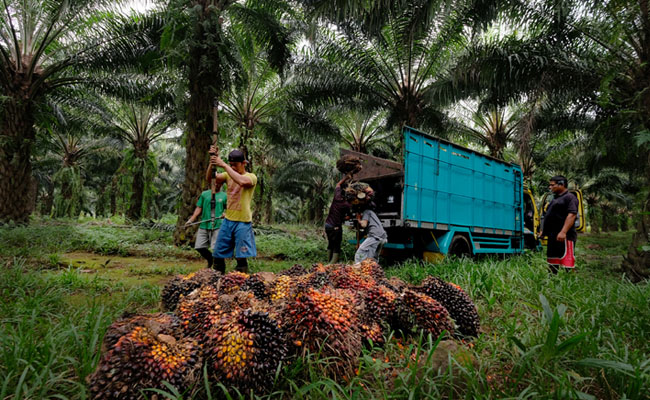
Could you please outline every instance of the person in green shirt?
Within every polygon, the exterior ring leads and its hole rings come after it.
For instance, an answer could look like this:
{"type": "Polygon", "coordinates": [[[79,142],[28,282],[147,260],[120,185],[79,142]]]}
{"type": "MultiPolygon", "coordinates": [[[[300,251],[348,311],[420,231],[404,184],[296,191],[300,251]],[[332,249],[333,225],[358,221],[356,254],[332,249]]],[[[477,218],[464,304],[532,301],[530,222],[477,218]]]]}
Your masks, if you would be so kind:
{"type": "Polygon", "coordinates": [[[195,244],[195,248],[207,261],[207,267],[212,268],[213,264],[212,249],[214,249],[219,230],[222,223],[222,217],[227,196],[225,192],[221,192],[222,182],[217,182],[216,179],[211,179],[211,189],[202,192],[197,201],[196,208],[193,214],[188,220],[186,224],[191,224],[200,216],[202,222],[199,226],[197,233],[195,244]]]}

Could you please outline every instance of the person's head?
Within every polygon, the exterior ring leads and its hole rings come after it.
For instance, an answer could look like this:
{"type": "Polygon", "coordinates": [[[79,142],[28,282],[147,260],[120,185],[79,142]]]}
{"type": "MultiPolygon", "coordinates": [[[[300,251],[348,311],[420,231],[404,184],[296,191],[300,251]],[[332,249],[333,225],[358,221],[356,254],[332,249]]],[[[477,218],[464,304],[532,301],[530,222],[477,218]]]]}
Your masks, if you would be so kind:
{"type": "Polygon", "coordinates": [[[245,171],[246,160],[244,154],[241,150],[235,149],[229,153],[228,158],[228,162],[233,169],[239,173],[244,173],[245,171]]]}
{"type": "Polygon", "coordinates": [[[212,178],[210,182],[211,186],[211,189],[215,191],[213,192],[220,192],[223,185],[223,182],[216,182],[218,181],[214,178],[212,178]]]}
{"type": "Polygon", "coordinates": [[[551,177],[549,180],[549,189],[554,193],[562,193],[566,190],[568,185],[566,177],[559,175],[558,175],[551,177]]]}

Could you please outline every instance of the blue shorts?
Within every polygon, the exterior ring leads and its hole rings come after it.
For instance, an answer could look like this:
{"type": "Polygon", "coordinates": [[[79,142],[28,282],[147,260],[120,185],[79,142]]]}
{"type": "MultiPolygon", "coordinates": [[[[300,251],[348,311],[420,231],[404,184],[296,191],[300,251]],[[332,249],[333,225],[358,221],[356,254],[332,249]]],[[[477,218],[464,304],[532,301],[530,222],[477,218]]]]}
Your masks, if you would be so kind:
{"type": "Polygon", "coordinates": [[[240,222],[224,219],[219,231],[213,253],[213,257],[218,258],[228,258],[233,257],[233,250],[236,258],[244,258],[255,257],[257,254],[254,235],[251,222],[240,222]]]}

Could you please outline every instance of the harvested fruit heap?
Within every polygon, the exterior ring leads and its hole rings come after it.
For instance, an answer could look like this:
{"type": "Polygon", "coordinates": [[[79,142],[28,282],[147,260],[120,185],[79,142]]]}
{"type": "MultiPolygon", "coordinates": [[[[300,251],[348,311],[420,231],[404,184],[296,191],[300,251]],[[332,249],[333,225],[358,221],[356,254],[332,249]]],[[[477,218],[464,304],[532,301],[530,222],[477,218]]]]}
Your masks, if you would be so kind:
{"type": "Polygon", "coordinates": [[[435,277],[427,277],[420,286],[412,286],[396,278],[387,279],[379,265],[370,259],[354,265],[328,265],[316,264],[309,270],[297,265],[279,274],[265,272],[249,275],[234,271],[221,277],[209,269],[172,279],[163,290],[162,303],[172,314],[139,315],[119,320],[108,329],[102,348],[103,357],[97,369],[88,380],[93,398],[112,398],[119,399],[142,398],[140,390],[153,387],[160,388],[166,380],[182,391],[195,385],[204,365],[213,384],[221,383],[234,391],[263,393],[269,390],[280,365],[293,362],[298,358],[317,353],[329,362],[318,363],[324,372],[337,379],[350,377],[356,369],[363,344],[382,345],[390,329],[405,337],[422,330],[436,337],[443,335],[477,336],[480,328],[476,308],[467,294],[457,286],[435,277]]]}
{"type": "Polygon", "coordinates": [[[159,326],[153,328],[154,324],[146,324],[140,325],[141,320],[123,325],[133,327],[115,342],[111,339],[103,345],[105,349],[99,365],[94,373],[87,378],[92,399],[132,399],[140,398],[140,390],[147,388],[164,388],[162,381],[166,381],[182,391],[194,385],[200,375],[200,368],[202,364],[200,347],[196,341],[190,338],[176,337],[159,332],[173,329],[169,327],[159,326]]]}

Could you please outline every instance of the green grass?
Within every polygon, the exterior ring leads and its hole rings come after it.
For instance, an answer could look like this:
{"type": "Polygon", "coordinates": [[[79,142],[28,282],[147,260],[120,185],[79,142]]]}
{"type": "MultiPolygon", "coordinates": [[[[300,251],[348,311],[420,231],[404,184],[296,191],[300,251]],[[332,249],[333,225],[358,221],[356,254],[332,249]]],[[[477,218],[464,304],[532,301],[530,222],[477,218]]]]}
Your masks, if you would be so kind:
{"type": "MultiPolygon", "coordinates": [[[[411,260],[385,269],[387,274],[415,284],[432,274],[461,285],[478,305],[483,334],[470,347],[456,342],[450,354],[442,348],[450,344],[426,336],[410,342],[391,340],[381,349],[366,349],[360,359],[358,375],[337,382],[321,374],[327,361],[314,357],[285,367],[267,398],[340,399],[375,398],[445,398],[644,399],[650,391],[650,350],[646,336],[650,332],[649,283],[634,285],[623,279],[617,269],[632,234],[618,233],[580,236],[577,248],[578,268],[574,273],[548,274],[542,254],[536,253],[504,259],[451,260],[435,265],[411,260]]],[[[188,258],[198,258],[193,250],[171,247],[171,233],[137,228],[107,226],[90,221],[69,223],[44,219],[28,227],[0,228],[0,299],[0,399],[88,398],[85,379],[98,364],[102,337],[108,326],[125,312],[158,312],[161,284],[175,273],[186,273],[200,267],[199,263],[188,264],[188,258]],[[98,265],[89,262],[74,264],[67,256],[72,252],[91,252],[98,265]]],[[[257,241],[261,257],[251,261],[251,271],[278,271],[299,263],[307,266],[324,260],[326,242],[319,227],[275,226],[258,228],[257,241]]],[[[200,385],[188,394],[168,396],[172,398],[223,398],[223,387],[200,385]]],[[[345,244],[344,256],[350,262],[354,248],[345,244]]]]}

